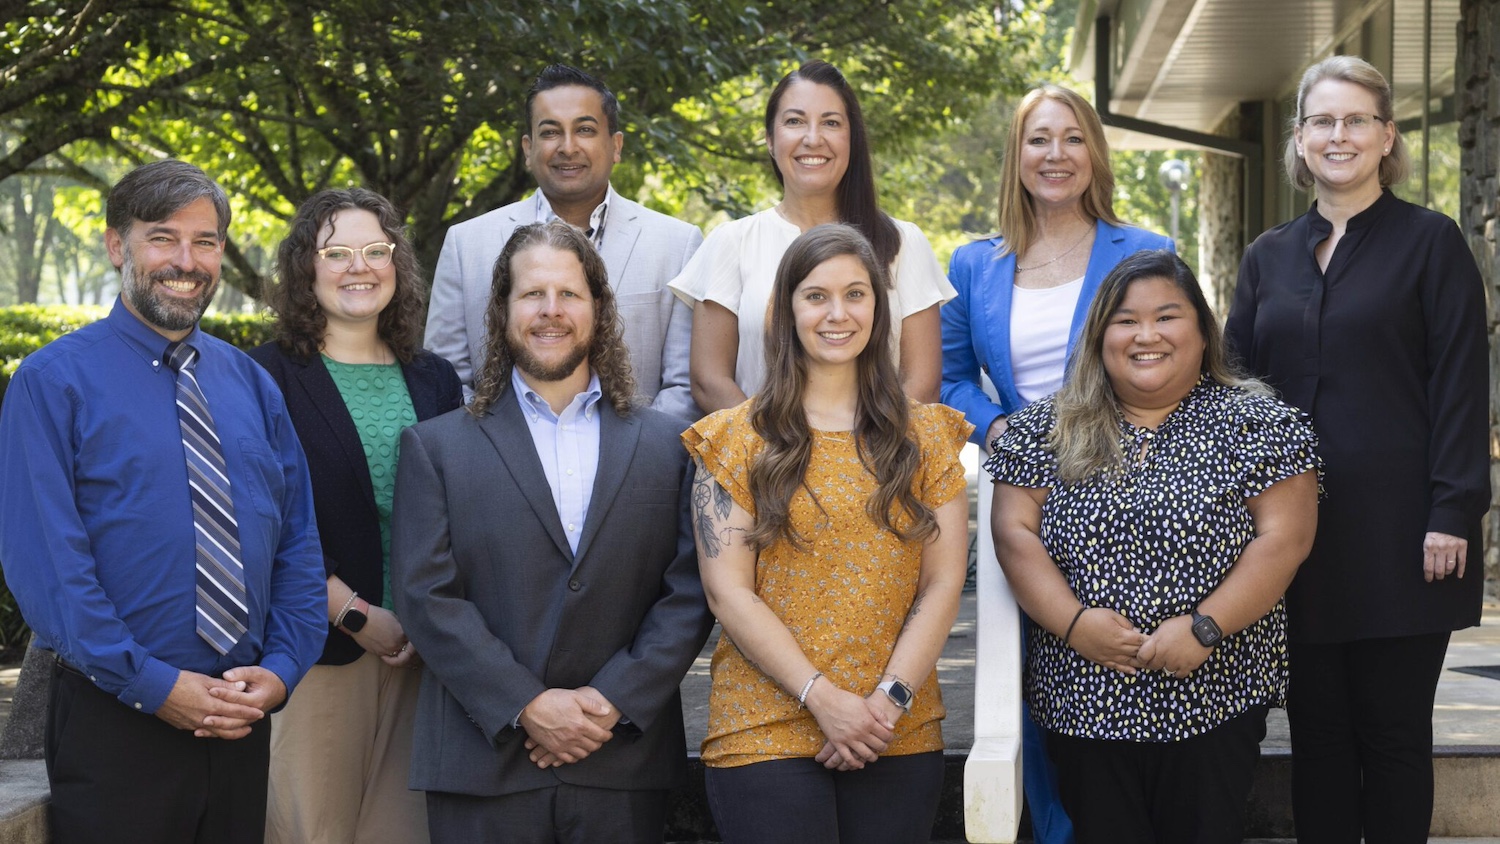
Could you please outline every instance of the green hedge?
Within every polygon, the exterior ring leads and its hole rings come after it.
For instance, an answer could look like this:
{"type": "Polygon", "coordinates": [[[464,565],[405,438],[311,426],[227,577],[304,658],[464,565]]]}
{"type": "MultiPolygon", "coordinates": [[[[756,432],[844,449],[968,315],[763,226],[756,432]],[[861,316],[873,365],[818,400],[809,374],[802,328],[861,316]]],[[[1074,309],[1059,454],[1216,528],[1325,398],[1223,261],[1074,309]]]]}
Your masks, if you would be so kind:
{"type": "MultiPolygon", "coordinates": [[[[107,316],[108,308],[97,306],[22,305],[0,308],[0,402],[12,375],[25,357],[58,337],[107,316]]],[[[218,314],[205,316],[200,323],[204,331],[245,350],[271,341],[273,321],[266,315],[218,314]]],[[[29,632],[10,592],[0,576],[0,649],[10,649],[24,645],[29,632]]]]}
{"type": "MultiPolygon", "coordinates": [[[[0,309],[0,402],[11,377],[23,358],[60,336],[107,316],[108,308],[99,306],[19,305],[0,309]]],[[[271,340],[273,323],[268,314],[208,314],[199,323],[204,331],[247,351],[271,340]]]]}

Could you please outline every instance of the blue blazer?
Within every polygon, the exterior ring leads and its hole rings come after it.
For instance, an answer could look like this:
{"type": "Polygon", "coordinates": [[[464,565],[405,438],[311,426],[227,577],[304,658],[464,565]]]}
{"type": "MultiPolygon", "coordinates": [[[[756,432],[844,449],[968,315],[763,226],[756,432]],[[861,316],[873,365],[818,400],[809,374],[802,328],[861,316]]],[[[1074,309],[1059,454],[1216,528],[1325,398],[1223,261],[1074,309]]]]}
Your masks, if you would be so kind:
{"type": "MultiPolygon", "coordinates": [[[[985,448],[984,436],[997,416],[1011,414],[1026,404],[1016,391],[1010,354],[1011,305],[1017,255],[996,256],[1002,239],[997,237],[965,244],[953,252],[948,275],[958,295],[941,309],[943,364],[941,402],[963,412],[975,429],[969,439],[985,448]],[[998,406],[982,391],[981,370],[990,376],[1001,400],[998,406]]],[[[1069,330],[1068,351],[1071,356],[1091,303],[1105,276],[1124,258],[1137,251],[1148,249],[1175,249],[1170,238],[1134,227],[1117,227],[1099,219],[1080,297],[1069,330]]]]}

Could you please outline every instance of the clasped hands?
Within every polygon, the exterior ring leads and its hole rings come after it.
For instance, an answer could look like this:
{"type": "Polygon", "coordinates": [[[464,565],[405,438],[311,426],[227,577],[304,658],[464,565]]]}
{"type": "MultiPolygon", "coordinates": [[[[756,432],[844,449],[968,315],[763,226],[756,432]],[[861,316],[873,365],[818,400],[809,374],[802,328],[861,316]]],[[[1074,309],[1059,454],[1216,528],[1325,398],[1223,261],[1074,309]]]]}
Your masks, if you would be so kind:
{"type": "Polygon", "coordinates": [[[1205,661],[1213,650],[1199,643],[1191,628],[1192,618],[1188,615],[1176,616],[1165,621],[1149,636],[1137,630],[1130,620],[1113,610],[1101,607],[1091,607],[1079,616],[1067,644],[1086,659],[1110,669],[1133,675],[1138,670],[1161,670],[1179,679],[1187,677],[1205,661]]]}
{"type": "Polygon", "coordinates": [[[162,720],[179,729],[190,730],[199,738],[239,739],[249,734],[251,726],[286,699],[286,687],[276,674],[260,666],[240,666],[226,671],[221,679],[185,670],[179,672],[178,677],[166,700],[155,713],[162,720]]]}
{"type": "Polygon", "coordinates": [[[600,748],[613,737],[613,730],[622,715],[596,688],[585,686],[577,689],[550,689],[537,696],[523,710],[519,719],[520,726],[527,734],[525,745],[531,761],[542,769],[579,761],[600,748]]]}
{"type": "Polygon", "coordinates": [[[828,769],[846,771],[862,769],[866,764],[875,762],[894,738],[894,726],[905,711],[879,689],[864,697],[839,688],[825,677],[819,677],[808,691],[805,704],[814,717],[827,741],[814,758],[828,769]]]}

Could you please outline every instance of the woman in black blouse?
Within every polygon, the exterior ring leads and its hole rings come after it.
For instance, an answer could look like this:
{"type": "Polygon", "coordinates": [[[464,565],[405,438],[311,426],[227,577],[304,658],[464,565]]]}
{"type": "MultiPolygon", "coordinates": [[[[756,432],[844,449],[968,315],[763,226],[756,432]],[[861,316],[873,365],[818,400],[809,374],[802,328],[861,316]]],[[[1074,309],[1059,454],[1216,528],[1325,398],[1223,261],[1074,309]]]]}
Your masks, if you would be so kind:
{"type": "Polygon", "coordinates": [[[1104,279],[1088,315],[1063,388],[1013,415],[985,468],[999,481],[992,518],[997,553],[1017,600],[1038,629],[1028,639],[1025,689],[1034,719],[1044,730],[1078,842],[1238,843],[1268,707],[1282,705],[1287,682],[1282,594],[1312,544],[1316,514],[1317,467],[1312,430],[1300,413],[1270,396],[1263,384],[1241,377],[1225,363],[1221,332],[1190,269],[1170,251],[1141,251],[1123,261],[1104,279]]]}
{"type": "Polygon", "coordinates": [[[1448,217],[1397,199],[1388,189],[1409,173],[1408,155],[1393,120],[1391,89],[1379,72],[1359,58],[1339,56],[1315,64],[1303,75],[1285,161],[1289,178],[1298,188],[1316,187],[1317,201],[1304,216],[1265,233],[1246,251],[1227,327],[1228,341],[1252,370],[1313,418],[1327,463],[1326,492],[1313,551],[1287,594],[1292,666],[1290,703],[1295,824],[1302,842],[1426,842],[1432,809],[1431,718],[1435,689],[1451,631],[1479,624],[1482,589],[1480,519],[1488,506],[1486,311],[1480,275],[1463,235],[1448,217]]]}

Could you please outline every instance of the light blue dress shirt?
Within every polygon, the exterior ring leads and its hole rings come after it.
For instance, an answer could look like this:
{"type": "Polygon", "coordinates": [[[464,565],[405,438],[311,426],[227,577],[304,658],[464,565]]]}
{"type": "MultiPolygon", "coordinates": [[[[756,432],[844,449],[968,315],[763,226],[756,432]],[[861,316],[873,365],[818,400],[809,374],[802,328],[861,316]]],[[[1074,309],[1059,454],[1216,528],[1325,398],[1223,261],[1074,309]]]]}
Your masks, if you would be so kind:
{"type": "Polygon", "coordinates": [[[598,466],[600,435],[598,403],[602,394],[597,376],[591,373],[588,388],[574,398],[561,414],[554,413],[547,401],[528,386],[518,368],[512,367],[512,384],[552,492],[553,501],[571,549],[576,552],[587,514],[598,466]]]}

